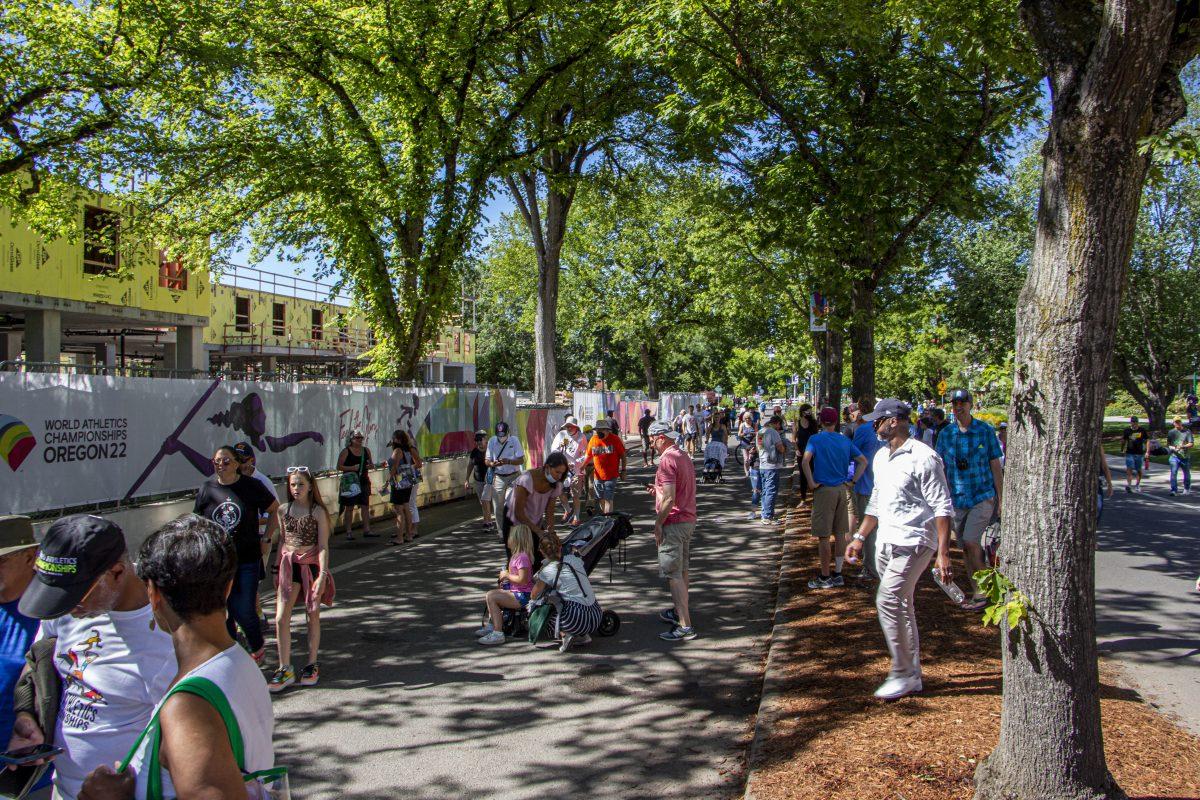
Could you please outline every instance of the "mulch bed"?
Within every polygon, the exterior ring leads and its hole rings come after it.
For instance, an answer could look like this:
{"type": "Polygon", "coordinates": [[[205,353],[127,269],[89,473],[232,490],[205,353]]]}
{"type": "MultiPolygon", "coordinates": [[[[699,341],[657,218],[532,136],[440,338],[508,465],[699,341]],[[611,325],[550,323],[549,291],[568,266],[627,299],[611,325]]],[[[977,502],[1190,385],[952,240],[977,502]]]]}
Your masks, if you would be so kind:
{"type": "MultiPolygon", "coordinates": [[[[817,558],[806,509],[794,509],[789,515],[785,538],[790,600],[777,617],[773,646],[783,648],[771,656],[781,668],[781,698],[770,736],[763,744],[752,786],[753,800],[902,798],[906,800],[969,800],[973,795],[972,780],[977,761],[989,753],[998,740],[1001,697],[1000,637],[995,628],[983,628],[978,616],[951,608],[933,581],[921,581],[916,599],[921,637],[924,693],[892,703],[876,702],[870,695],[886,675],[890,662],[875,613],[873,588],[811,591],[803,586],[814,573],[817,558]]],[[[1200,798],[1200,742],[1148,707],[1136,692],[1119,686],[1117,672],[1101,663],[1102,713],[1108,766],[1116,779],[1131,798],[1200,798]]],[[[846,576],[858,570],[847,565],[846,576]]]]}

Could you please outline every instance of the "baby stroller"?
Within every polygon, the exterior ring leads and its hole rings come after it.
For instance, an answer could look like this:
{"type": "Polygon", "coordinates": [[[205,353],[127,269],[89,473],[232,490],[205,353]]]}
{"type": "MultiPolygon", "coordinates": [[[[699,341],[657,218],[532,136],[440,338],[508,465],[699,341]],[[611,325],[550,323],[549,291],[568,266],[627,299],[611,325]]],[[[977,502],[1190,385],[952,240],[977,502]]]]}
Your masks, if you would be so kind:
{"type": "Polygon", "coordinates": [[[705,483],[724,483],[723,476],[723,466],[728,457],[728,448],[726,444],[717,440],[713,440],[705,447],[705,457],[703,471],[703,479],[705,483]]]}
{"type": "MultiPolygon", "coordinates": [[[[633,531],[628,515],[618,512],[608,515],[596,515],[577,527],[562,540],[562,553],[577,555],[583,563],[589,577],[605,555],[609,556],[610,573],[609,578],[611,583],[612,573],[613,551],[617,552],[618,562],[625,565],[624,543],[633,531]]],[[[520,612],[511,612],[511,633],[509,611],[505,616],[505,635],[518,636],[528,631],[528,615],[542,605],[551,601],[549,590],[520,612]]],[[[601,623],[597,633],[602,636],[613,636],[620,628],[620,618],[615,612],[605,609],[602,613],[601,623]]]]}

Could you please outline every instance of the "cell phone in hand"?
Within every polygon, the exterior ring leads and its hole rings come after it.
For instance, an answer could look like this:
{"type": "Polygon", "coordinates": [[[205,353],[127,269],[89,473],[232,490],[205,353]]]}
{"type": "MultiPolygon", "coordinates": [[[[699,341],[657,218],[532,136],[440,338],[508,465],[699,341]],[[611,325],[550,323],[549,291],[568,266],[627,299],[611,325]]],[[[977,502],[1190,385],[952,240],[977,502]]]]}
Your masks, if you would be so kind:
{"type": "Polygon", "coordinates": [[[0,764],[7,766],[22,766],[40,760],[49,759],[64,752],[64,747],[45,744],[39,744],[8,751],[0,754],[0,764]]]}

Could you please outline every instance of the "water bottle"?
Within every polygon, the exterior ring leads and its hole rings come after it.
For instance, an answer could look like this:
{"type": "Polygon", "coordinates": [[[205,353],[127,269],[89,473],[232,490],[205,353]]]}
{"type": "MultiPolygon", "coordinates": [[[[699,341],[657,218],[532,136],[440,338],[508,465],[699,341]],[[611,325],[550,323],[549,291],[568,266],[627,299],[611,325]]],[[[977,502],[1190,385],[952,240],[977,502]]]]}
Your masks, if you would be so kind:
{"type": "Polygon", "coordinates": [[[953,581],[944,582],[941,578],[938,570],[935,566],[931,571],[934,580],[951,599],[955,604],[961,604],[965,601],[965,596],[963,592],[953,581]]]}

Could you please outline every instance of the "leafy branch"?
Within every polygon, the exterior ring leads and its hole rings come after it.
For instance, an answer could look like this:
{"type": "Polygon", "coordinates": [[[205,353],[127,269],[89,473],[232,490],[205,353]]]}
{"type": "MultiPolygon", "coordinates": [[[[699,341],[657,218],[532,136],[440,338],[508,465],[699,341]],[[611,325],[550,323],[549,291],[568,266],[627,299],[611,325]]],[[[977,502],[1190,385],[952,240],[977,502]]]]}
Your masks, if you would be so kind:
{"type": "Polygon", "coordinates": [[[996,568],[989,568],[975,572],[973,577],[979,588],[988,597],[988,606],[984,609],[982,621],[985,626],[992,625],[1000,626],[1002,620],[1007,619],[1008,629],[1013,630],[1029,617],[1030,603],[1029,598],[1014,585],[1011,580],[996,568]]]}

